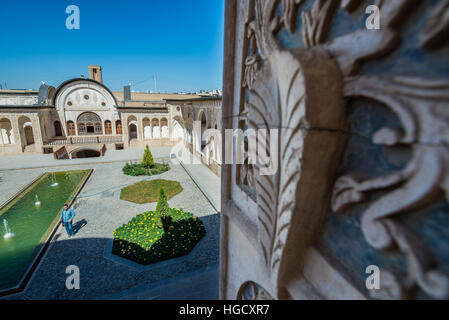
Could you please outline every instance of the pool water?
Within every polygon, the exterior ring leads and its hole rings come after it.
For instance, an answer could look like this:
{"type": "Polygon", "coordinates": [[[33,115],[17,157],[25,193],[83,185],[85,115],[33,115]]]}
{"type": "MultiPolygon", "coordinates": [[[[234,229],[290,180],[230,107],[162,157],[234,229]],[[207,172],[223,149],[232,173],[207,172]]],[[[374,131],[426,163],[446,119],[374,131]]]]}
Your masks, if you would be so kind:
{"type": "Polygon", "coordinates": [[[64,203],[68,203],[77,192],[90,170],[78,170],[62,172],[46,173],[0,211],[0,291],[14,287],[18,285],[59,219],[60,214],[64,203]],[[4,221],[6,219],[9,231],[14,235],[8,238],[4,238],[6,231],[4,227],[4,221]],[[36,195],[41,204],[36,206],[36,195]],[[58,184],[57,186],[51,186],[55,179],[58,184]]]}

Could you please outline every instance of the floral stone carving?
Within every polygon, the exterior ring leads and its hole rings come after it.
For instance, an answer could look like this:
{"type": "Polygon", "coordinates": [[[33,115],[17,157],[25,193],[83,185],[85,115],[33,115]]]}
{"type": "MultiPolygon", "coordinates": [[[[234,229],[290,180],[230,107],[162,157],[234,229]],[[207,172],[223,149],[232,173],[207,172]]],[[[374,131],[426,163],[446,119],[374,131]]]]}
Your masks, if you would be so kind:
{"type": "MultiPolygon", "coordinates": [[[[423,78],[360,76],[360,70],[365,62],[379,59],[395,51],[402,37],[401,24],[416,6],[416,0],[376,1],[380,8],[382,29],[376,31],[360,29],[327,42],[327,38],[339,4],[347,12],[354,12],[364,2],[358,0],[328,1],[316,0],[310,11],[301,11],[302,21],[301,32],[305,49],[287,49],[280,44],[276,36],[281,29],[295,33],[298,13],[305,0],[253,0],[249,2],[249,15],[246,27],[248,46],[247,55],[244,59],[242,83],[247,97],[242,103],[239,117],[249,129],[280,129],[275,137],[269,131],[259,142],[261,147],[270,150],[269,145],[277,144],[278,169],[273,176],[261,173],[273,163],[250,158],[249,154],[255,154],[255,145],[245,144],[244,164],[237,168],[242,182],[255,191],[258,208],[258,231],[261,255],[272,285],[271,295],[278,299],[292,272],[299,267],[305,249],[312,244],[329,204],[327,195],[332,193],[331,207],[336,211],[342,213],[355,203],[366,201],[368,194],[375,190],[394,189],[372,203],[362,216],[362,230],[368,243],[379,251],[395,246],[406,256],[409,274],[407,280],[383,270],[381,282],[384,289],[377,292],[379,298],[405,298],[412,288],[418,286],[433,297],[444,298],[449,296],[449,281],[435,261],[430,251],[417,236],[394,219],[394,215],[410,213],[415,207],[429,204],[435,195],[443,193],[448,197],[449,178],[447,173],[449,125],[448,101],[449,97],[448,82],[423,78]],[[345,135],[345,98],[362,97],[380,101],[396,113],[403,127],[401,133],[385,127],[373,136],[373,143],[389,146],[407,144],[413,147],[414,157],[403,171],[368,181],[359,182],[349,176],[341,177],[330,190],[345,135]]],[[[441,36],[447,31],[447,0],[434,8],[420,37],[422,47],[440,47],[447,40],[441,36]]]]}
{"type": "MultiPolygon", "coordinates": [[[[394,189],[372,203],[363,214],[361,222],[362,230],[368,243],[379,250],[397,247],[405,254],[409,270],[408,278],[403,285],[395,280],[386,285],[391,289],[394,283],[397,287],[394,291],[380,293],[383,298],[402,298],[407,296],[407,292],[416,285],[435,298],[449,298],[449,277],[439,270],[430,251],[421,240],[397,221],[392,219],[395,215],[408,213],[419,207],[432,204],[435,198],[442,192],[449,201],[449,149],[447,145],[449,134],[449,81],[428,81],[416,78],[383,79],[375,77],[358,77],[348,79],[345,88],[346,96],[363,96],[381,101],[391,108],[397,115],[401,122],[404,132],[396,132],[389,128],[383,128],[373,135],[373,143],[390,146],[398,144],[413,144],[413,157],[404,169],[400,172],[366,181],[358,182],[349,176],[340,177],[335,184],[332,199],[333,210],[342,213],[353,204],[366,201],[366,195],[373,191],[394,187],[394,189]]],[[[394,275],[387,275],[385,279],[393,279],[394,275]]]]}

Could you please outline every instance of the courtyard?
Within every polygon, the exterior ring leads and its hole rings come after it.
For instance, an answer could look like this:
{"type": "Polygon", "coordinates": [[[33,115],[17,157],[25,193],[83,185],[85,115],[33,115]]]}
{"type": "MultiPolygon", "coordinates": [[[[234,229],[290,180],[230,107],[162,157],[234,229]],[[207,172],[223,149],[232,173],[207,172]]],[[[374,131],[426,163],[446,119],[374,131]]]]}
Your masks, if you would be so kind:
{"type": "MultiPolygon", "coordinates": [[[[24,291],[5,298],[22,299],[108,299],[132,297],[142,299],[169,299],[184,298],[188,292],[192,298],[218,299],[219,220],[219,203],[220,181],[205,165],[182,165],[169,162],[172,169],[159,175],[135,177],[124,175],[122,171],[123,166],[131,160],[137,161],[143,153],[143,149],[114,151],[102,158],[67,160],[55,160],[44,155],[21,156],[19,161],[13,161],[14,157],[1,157],[0,162],[0,203],[4,202],[22,188],[44,172],[89,169],[94,169],[92,174],[73,205],[76,215],[74,222],[75,235],[69,239],[62,225],[58,228],[40,263],[30,279],[24,291]],[[181,208],[194,214],[202,220],[207,231],[206,235],[189,255],[141,267],[118,258],[109,253],[114,230],[143,211],[155,210],[156,203],[138,204],[120,199],[120,190],[135,183],[154,179],[178,180],[183,190],[168,201],[170,207],[181,208]],[[72,264],[80,268],[80,290],[70,290],[66,288],[66,268],[72,264]],[[176,288],[176,290],[164,290],[164,296],[154,294],[155,290],[160,290],[161,286],[176,288]]],[[[152,148],[153,155],[158,162],[169,161],[169,148],[152,148]]]]}

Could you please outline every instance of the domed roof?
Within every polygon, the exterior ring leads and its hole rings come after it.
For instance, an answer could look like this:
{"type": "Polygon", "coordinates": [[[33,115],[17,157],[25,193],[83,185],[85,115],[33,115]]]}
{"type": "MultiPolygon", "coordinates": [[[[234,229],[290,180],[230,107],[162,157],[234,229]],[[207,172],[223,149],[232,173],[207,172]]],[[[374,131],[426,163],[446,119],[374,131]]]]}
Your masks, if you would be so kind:
{"type": "Polygon", "coordinates": [[[102,83],[95,80],[90,79],[86,78],[73,78],[62,83],[56,90],[52,98],[52,102],[54,106],[56,103],[56,99],[59,94],[63,88],[72,83],[79,82],[89,82],[97,85],[102,87],[103,88],[111,95],[114,100],[115,107],[116,106],[118,106],[116,98],[110,89],[107,87],[102,83]]]}
{"type": "Polygon", "coordinates": [[[40,86],[38,96],[38,105],[45,105],[48,98],[49,99],[53,99],[53,98],[55,91],[55,87],[47,85],[44,83],[40,86]]]}

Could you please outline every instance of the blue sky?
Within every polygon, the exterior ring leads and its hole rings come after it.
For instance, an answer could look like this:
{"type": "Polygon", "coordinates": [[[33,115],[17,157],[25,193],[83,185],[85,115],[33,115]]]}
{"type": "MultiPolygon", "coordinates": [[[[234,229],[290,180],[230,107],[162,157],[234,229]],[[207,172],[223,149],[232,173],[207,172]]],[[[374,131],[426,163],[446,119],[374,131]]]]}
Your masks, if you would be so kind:
{"type": "Polygon", "coordinates": [[[0,82],[3,86],[6,81],[9,89],[18,88],[28,88],[37,89],[42,81],[55,86],[68,79],[78,77],[82,74],[88,77],[88,64],[103,66],[103,82],[113,90],[122,90],[123,86],[131,82],[135,84],[133,90],[145,91],[154,89],[153,74],[156,73],[158,92],[191,92],[201,90],[222,89],[224,8],[224,0],[128,0],[124,1],[76,0],[35,1],[1,0],[0,7],[0,82]],[[70,5],[77,5],[80,10],[80,30],[70,30],[66,29],[66,8],[70,5]]]}

